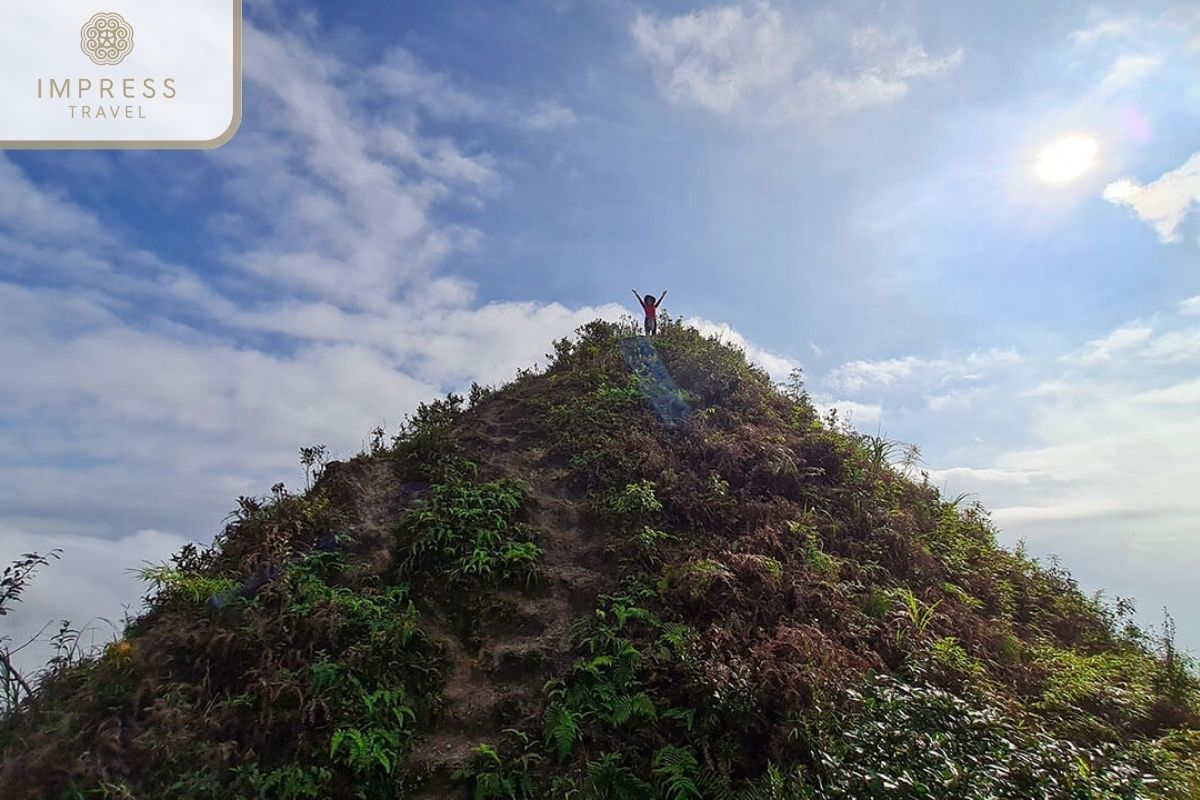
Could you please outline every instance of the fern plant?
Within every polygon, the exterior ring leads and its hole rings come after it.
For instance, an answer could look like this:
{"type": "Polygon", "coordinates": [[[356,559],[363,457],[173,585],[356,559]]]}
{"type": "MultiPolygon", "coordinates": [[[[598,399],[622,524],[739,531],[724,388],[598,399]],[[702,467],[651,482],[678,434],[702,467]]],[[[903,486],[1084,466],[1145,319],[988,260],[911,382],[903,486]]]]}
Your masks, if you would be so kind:
{"type": "Polygon", "coordinates": [[[538,562],[543,552],[533,539],[533,533],[516,518],[528,495],[528,488],[516,481],[499,480],[477,485],[458,477],[433,487],[425,507],[405,517],[400,532],[408,535],[407,553],[402,565],[402,572],[415,576],[441,574],[462,589],[491,587],[504,582],[521,581],[528,587],[539,575],[538,562]]]}
{"type": "Polygon", "coordinates": [[[628,768],[621,764],[622,756],[618,753],[604,753],[598,760],[589,762],[587,769],[587,778],[586,787],[583,797],[587,800],[643,800],[652,796],[653,788],[628,768]]]}
{"type": "Polygon", "coordinates": [[[697,781],[699,765],[691,750],[668,744],[659,750],[653,758],[652,771],[664,800],[699,800],[702,796],[697,781]]]}
{"type": "Polygon", "coordinates": [[[451,778],[458,781],[467,781],[472,785],[472,800],[531,800],[536,796],[534,770],[543,757],[535,752],[536,742],[523,732],[513,729],[507,729],[502,732],[514,740],[520,754],[513,760],[507,763],[496,748],[487,743],[482,743],[474,748],[471,762],[453,773],[451,778]]]}
{"type": "Polygon", "coordinates": [[[383,775],[392,776],[408,751],[416,719],[415,710],[408,704],[405,691],[400,687],[379,689],[361,697],[362,714],[359,726],[336,729],[330,740],[329,756],[360,774],[381,771],[383,775]]]}

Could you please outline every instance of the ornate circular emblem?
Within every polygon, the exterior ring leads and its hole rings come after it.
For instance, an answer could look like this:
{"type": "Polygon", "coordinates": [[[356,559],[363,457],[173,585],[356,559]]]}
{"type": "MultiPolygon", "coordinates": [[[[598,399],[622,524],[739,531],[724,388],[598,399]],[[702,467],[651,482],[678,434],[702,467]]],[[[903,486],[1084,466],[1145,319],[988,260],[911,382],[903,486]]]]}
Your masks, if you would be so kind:
{"type": "Polygon", "coordinates": [[[113,65],[121,63],[133,49],[133,29],[119,13],[96,13],[81,29],[81,48],[96,65],[113,65]]]}

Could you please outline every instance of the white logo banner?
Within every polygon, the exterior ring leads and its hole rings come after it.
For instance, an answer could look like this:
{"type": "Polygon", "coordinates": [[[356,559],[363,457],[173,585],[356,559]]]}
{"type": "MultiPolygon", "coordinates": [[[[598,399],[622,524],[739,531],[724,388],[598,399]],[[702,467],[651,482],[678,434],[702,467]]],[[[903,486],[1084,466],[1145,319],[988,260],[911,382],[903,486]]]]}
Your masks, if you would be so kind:
{"type": "Polygon", "coordinates": [[[4,20],[0,27],[0,148],[214,148],[229,141],[241,120],[242,0],[3,0],[4,20]]]}

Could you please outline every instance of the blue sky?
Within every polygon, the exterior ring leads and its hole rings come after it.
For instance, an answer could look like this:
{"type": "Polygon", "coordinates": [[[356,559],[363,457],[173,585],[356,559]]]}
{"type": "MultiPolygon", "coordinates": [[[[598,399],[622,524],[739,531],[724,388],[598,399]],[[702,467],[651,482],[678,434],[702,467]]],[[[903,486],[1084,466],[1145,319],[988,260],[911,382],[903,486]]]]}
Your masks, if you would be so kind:
{"type": "Polygon", "coordinates": [[[186,540],[209,541],[237,496],[302,482],[296,448],[318,442],[352,455],[375,424],[395,425],[421,399],[471,383],[504,381],[583,321],[634,311],[629,290],[671,292],[663,308],[742,345],[778,378],[801,366],[816,397],[866,431],[921,444],[925,470],[951,494],[970,492],[989,507],[1006,543],[1024,539],[1034,555],[1060,554],[1085,587],[1136,598],[1144,622],[1172,608],[1184,645],[1200,651],[1200,611],[1190,581],[1200,559],[1197,530],[1200,414],[1200,17],[1190,3],[1109,4],[674,2],[527,0],[516,2],[278,4],[247,2],[245,123],[232,143],[213,153],[0,153],[0,557],[55,546],[65,549],[13,622],[23,632],[51,617],[117,616],[141,594],[126,568],[166,557],[186,540]],[[1070,180],[1052,184],[1035,175],[1043,149],[1071,134],[1095,145],[1095,159],[1070,180]]]}

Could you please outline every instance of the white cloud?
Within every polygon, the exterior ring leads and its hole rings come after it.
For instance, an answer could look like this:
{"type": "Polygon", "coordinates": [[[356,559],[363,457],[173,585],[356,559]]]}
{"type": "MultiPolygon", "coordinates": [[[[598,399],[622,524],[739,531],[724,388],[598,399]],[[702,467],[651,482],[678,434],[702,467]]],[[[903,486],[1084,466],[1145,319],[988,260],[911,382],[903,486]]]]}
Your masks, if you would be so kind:
{"type": "MultiPolygon", "coordinates": [[[[278,283],[291,290],[346,305],[378,307],[389,302],[396,293],[424,280],[447,256],[476,247],[480,236],[475,230],[434,220],[442,204],[477,199],[498,181],[493,157],[486,152],[468,153],[451,140],[424,135],[415,114],[375,114],[362,89],[372,70],[360,70],[292,33],[269,34],[249,26],[246,33],[248,90],[256,93],[256,129],[245,131],[216,157],[227,172],[226,190],[242,207],[273,210],[272,215],[254,214],[257,225],[242,232],[234,230],[226,235],[232,261],[253,276],[278,283]]],[[[425,90],[420,83],[412,92],[419,99],[425,90]]]]}
{"type": "Polygon", "coordinates": [[[723,6],[666,18],[640,13],[630,29],[639,50],[653,67],[661,91],[671,102],[692,104],[719,115],[742,111],[751,118],[776,123],[789,123],[816,116],[827,116],[892,102],[906,95],[911,79],[944,75],[962,63],[961,49],[941,57],[932,57],[906,33],[890,33],[874,27],[846,30],[839,50],[824,58],[828,36],[813,36],[793,23],[767,1],[748,4],[723,6]],[[846,69],[834,69],[826,63],[849,58],[853,65],[846,69]]]}
{"type": "Polygon", "coordinates": [[[1110,379],[1091,374],[1074,378],[1078,390],[1035,405],[1034,429],[1040,445],[1007,453],[997,458],[996,467],[1041,473],[1054,478],[1039,484],[1025,502],[1005,502],[1000,509],[1018,505],[1023,519],[1029,519],[1033,508],[1045,508],[1045,515],[1100,516],[1119,513],[1166,516],[1200,514],[1200,498],[1185,489],[1200,479],[1200,466],[1191,443],[1200,435],[1200,423],[1189,411],[1200,398],[1200,379],[1190,376],[1162,387],[1148,388],[1126,375],[1110,379]]]}
{"type": "Polygon", "coordinates": [[[968,408],[977,400],[986,394],[981,388],[975,388],[956,390],[943,394],[933,395],[926,397],[927,408],[932,411],[960,410],[968,408]]]}
{"type": "Polygon", "coordinates": [[[632,33],[642,52],[660,72],[663,92],[674,101],[689,100],[708,110],[723,113],[730,111],[749,94],[777,87],[793,79],[793,70],[802,60],[808,46],[802,33],[788,29],[781,13],[765,2],[748,9],[740,6],[725,6],[663,19],[640,13],[632,26],[632,33]]]}
{"type": "Polygon", "coordinates": [[[934,470],[929,470],[927,474],[932,482],[939,485],[949,482],[967,481],[983,484],[1010,484],[1027,485],[1043,476],[1042,473],[1025,470],[985,468],[953,467],[948,469],[934,470]]]}
{"type": "Polygon", "coordinates": [[[859,360],[846,363],[833,370],[828,377],[829,382],[849,392],[858,392],[870,387],[889,387],[913,375],[916,370],[932,367],[937,368],[947,363],[939,360],[930,360],[914,356],[873,361],[859,360]]]}
{"type": "Polygon", "coordinates": [[[1149,342],[1140,355],[1149,360],[1161,363],[1175,363],[1189,361],[1200,361],[1200,329],[1193,328],[1167,332],[1149,342]]]}
{"type": "Polygon", "coordinates": [[[1117,502],[1089,499],[1077,502],[1065,501],[1055,501],[1045,505],[1029,506],[1007,506],[995,509],[991,513],[992,519],[999,525],[1007,527],[1031,524],[1040,524],[1067,521],[1082,521],[1118,517],[1123,518],[1129,516],[1134,509],[1117,502]]]}
{"type": "Polygon", "coordinates": [[[1127,39],[1133,36],[1140,26],[1136,20],[1129,18],[1121,19],[1108,19],[1100,21],[1086,28],[1072,32],[1069,36],[1070,41],[1079,47],[1089,47],[1106,40],[1120,40],[1127,39]]]}
{"type": "Polygon", "coordinates": [[[1154,45],[1178,38],[1183,43],[1189,42],[1200,25],[1200,16],[1190,4],[1179,4],[1172,8],[1164,8],[1128,16],[1111,17],[1098,8],[1089,13],[1093,20],[1088,26],[1075,31],[1068,36],[1068,40],[1077,50],[1109,53],[1132,49],[1140,50],[1153,49],[1154,45]]]}
{"type": "Polygon", "coordinates": [[[922,45],[911,41],[908,35],[895,30],[886,30],[876,27],[855,29],[851,36],[852,50],[865,74],[874,75],[882,79],[899,82],[918,77],[936,76],[948,72],[961,64],[964,56],[961,48],[939,58],[930,57],[922,45]]]}
{"type": "Polygon", "coordinates": [[[989,368],[1001,366],[1012,366],[1022,362],[1023,358],[1014,348],[993,348],[986,350],[972,351],[965,359],[965,364],[972,368],[989,368]]]}
{"type": "Polygon", "coordinates": [[[882,419],[882,405],[877,403],[864,403],[856,401],[843,399],[829,400],[818,399],[814,401],[814,406],[820,415],[827,415],[832,411],[836,410],[840,418],[855,426],[866,426],[877,425],[882,419]]]}
{"type": "Polygon", "coordinates": [[[857,360],[845,363],[832,370],[825,378],[829,384],[843,391],[855,393],[870,389],[888,389],[902,385],[946,387],[952,384],[977,380],[982,372],[1015,365],[1023,359],[1014,349],[994,349],[974,351],[957,358],[932,358],[914,355],[881,360],[857,360]]]}
{"type": "Polygon", "coordinates": [[[431,113],[434,117],[442,119],[476,119],[488,115],[488,107],[485,101],[461,89],[447,76],[424,67],[413,55],[403,48],[395,47],[390,50],[381,61],[367,70],[368,85],[383,91],[390,99],[404,101],[404,109],[419,107],[431,113]]]}
{"type": "Polygon", "coordinates": [[[1125,352],[1138,345],[1147,342],[1153,335],[1153,329],[1143,325],[1135,324],[1116,329],[1105,337],[1086,343],[1079,358],[1080,363],[1085,366],[1090,366],[1110,360],[1113,356],[1125,352]]]}
{"type": "MultiPolygon", "coordinates": [[[[1159,315],[1149,322],[1135,321],[1121,326],[1104,336],[1087,342],[1077,351],[1062,357],[1061,361],[1087,368],[1108,364],[1116,368],[1144,365],[1160,366],[1200,360],[1200,328],[1187,324],[1187,317],[1191,315],[1189,301],[1184,301],[1175,305],[1176,317],[1159,315]],[[1164,325],[1170,328],[1156,332],[1156,327],[1164,325]]],[[[1028,396],[1048,397],[1070,392],[1072,384],[1066,380],[1057,378],[1024,393],[1028,396]]]]}
{"type": "Polygon", "coordinates": [[[21,602],[6,619],[3,635],[11,637],[10,646],[18,646],[35,636],[47,623],[51,623],[39,641],[17,654],[16,664],[23,672],[32,673],[54,652],[46,638],[56,632],[61,620],[69,620],[75,628],[86,631],[80,642],[83,646],[103,645],[121,631],[126,610],[136,614],[140,605],[139,598],[145,588],[131,570],[146,561],[159,562],[166,560],[186,543],[187,539],[153,530],[141,530],[114,541],[80,536],[53,534],[32,534],[0,525],[0,539],[7,553],[37,552],[45,554],[56,548],[62,550],[61,560],[51,560],[30,582],[21,602]]]}
{"type": "Polygon", "coordinates": [[[1135,54],[1122,54],[1115,61],[1102,81],[1098,90],[1102,96],[1110,95],[1139,85],[1156,72],[1162,67],[1163,61],[1159,55],[1135,54]]]}
{"type": "MultiPolygon", "coordinates": [[[[1200,558],[1200,540],[1195,537],[1195,520],[1200,514],[1200,494],[1190,490],[1200,481],[1200,462],[1193,443],[1200,438],[1200,418],[1193,412],[1200,402],[1200,328],[1185,302],[1144,322],[1131,322],[1061,358],[1049,354],[1038,364],[1028,364],[1018,376],[1038,388],[1005,392],[1005,403],[1020,407],[1027,443],[977,458],[972,464],[932,470],[929,476],[950,493],[971,492],[989,508],[1006,541],[1026,538],[1037,555],[1059,552],[1088,586],[1139,595],[1148,611],[1166,604],[1181,615],[1193,609],[1190,569],[1200,558]]],[[[1194,647],[1200,640],[1200,620],[1181,618],[1188,631],[1182,637],[1194,647]]]]}
{"type": "Polygon", "coordinates": [[[1179,168],[1164,174],[1150,184],[1142,185],[1131,179],[1124,179],[1108,184],[1103,193],[1104,198],[1110,202],[1131,208],[1137,216],[1156,230],[1164,243],[1177,242],[1180,238],[1179,230],[1187,216],[1200,207],[1200,153],[1196,153],[1179,168]]]}
{"type": "Polygon", "coordinates": [[[517,120],[519,125],[530,130],[552,130],[577,124],[578,120],[577,115],[569,108],[551,100],[541,100],[529,112],[518,116],[517,120]]]}
{"type": "Polygon", "coordinates": [[[1200,315],[1200,295],[1199,295],[1180,302],[1177,306],[1178,311],[1183,314],[1190,315],[1200,315]]]}
{"type": "Polygon", "coordinates": [[[21,241],[27,244],[67,236],[87,241],[108,240],[103,227],[94,216],[85,212],[57,193],[38,188],[8,160],[0,158],[0,219],[5,220],[5,226],[21,233],[21,241]]]}
{"type": "Polygon", "coordinates": [[[683,320],[684,324],[697,328],[704,335],[713,337],[742,349],[750,361],[762,367],[775,382],[785,382],[792,371],[800,368],[800,364],[793,359],[761,348],[753,344],[727,323],[717,323],[698,317],[693,317],[683,320]]]}
{"type": "Polygon", "coordinates": [[[366,71],[366,82],[355,90],[366,94],[366,89],[382,91],[385,96],[400,103],[407,110],[420,109],[435,119],[491,122],[531,131],[547,131],[570,126],[578,122],[575,112],[555,100],[541,99],[531,105],[523,98],[499,95],[494,92],[485,96],[461,89],[450,76],[430,70],[407,50],[395,46],[384,56],[383,60],[366,71]]]}

